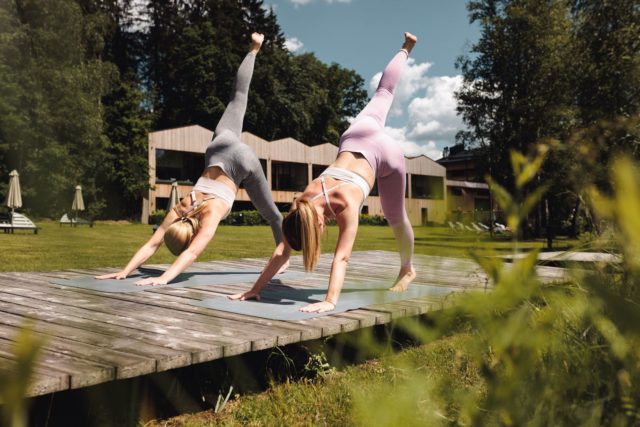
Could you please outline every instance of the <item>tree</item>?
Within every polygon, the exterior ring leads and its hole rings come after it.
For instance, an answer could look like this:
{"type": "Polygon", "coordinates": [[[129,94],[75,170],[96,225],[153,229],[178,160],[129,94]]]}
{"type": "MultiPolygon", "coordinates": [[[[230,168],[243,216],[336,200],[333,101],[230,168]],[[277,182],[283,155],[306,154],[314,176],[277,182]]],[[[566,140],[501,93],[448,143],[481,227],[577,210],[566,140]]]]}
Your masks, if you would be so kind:
{"type": "Polygon", "coordinates": [[[0,51],[0,67],[3,71],[0,81],[0,92],[7,95],[0,103],[3,117],[0,126],[0,157],[6,159],[5,167],[19,169],[26,207],[38,215],[55,216],[69,208],[75,184],[82,183],[86,198],[95,201],[97,194],[95,172],[99,166],[103,149],[108,142],[102,132],[102,113],[101,98],[107,91],[115,76],[115,68],[95,57],[101,48],[100,40],[103,28],[97,15],[84,15],[76,2],[69,0],[18,0],[10,2],[1,2],[0,15],[4,21],[0,31],[3,42],[0,51]]]}
{"type": "Polygon", "coordinates": [[[364,104],[367,95],[363,88],[364,80],[354,72],[335,65],[328,66],[322,63],[312,54],[293,56],[285,48],[283,35],[272,10],[265,10],[263,0],[212,1],[197,0],[189,2],[175,1],[151,1],[148,9],[150,25],[147,51],[151,53],[149,59],[149,72],[157,117],[155,129],[195,124],[214,129],[227,104],[238,65],[246,53],[250,31],[263,32],[266,36],[264,45],[256,61],[249,104],[245,118],[245,129],[266,139],[293,137],[310,144],[336,142],[341,132],[346,129],[347,123],[343,114],[359,110],[364,104]]]}
{"type": "MultiPolygon", "coordinates": [[[[596,126],[600,123],[630,118],[640,113],[640,35],[640,8],[637,0],[574,0],[574,11],[575,31],[579,55],[576,69],[580,70],[576,83],[580,125],[585,128],[596,126]]],[[[582,162],[581,164],[600,188],[609,190],[607,166],[615,155],[624,152],[640,159],[640,140],[637,133],[633,135],[626,132],[615,132],[615,137],[611,136],[600,139],[601,143],[594,146],[591,155],[596,157],[596,162],[582,162]]]]}
{"type": "MultiPolygon", "coordinates": [[[[511,151],[532,152],[539,143],[551,139],[562,140],[574,122],[571,61],[573,50],[569,3],[564,0],[480,0],[467,3],[471,22],[479,22],[482,29],[480,40],[472,47],[470,56],[461,57],[457,63],[464,77],[463,88],[457,93],[458,111],[470,130],[458,134],[459,141],[482,148],[488,175],[513,193],[515,187],[509,164],[511,151]]],[[[549,180],[551,185],[545,210],[541,205],[533,222],[538,231],[543,223],[550,233],[557,226],[560,216],[555,214],[566,188],[566,181],[562,175],[564,158],[550,156],[538,181],[549,180]]],[[[525,188],[523,198],[530,189],[525,188]]]]}

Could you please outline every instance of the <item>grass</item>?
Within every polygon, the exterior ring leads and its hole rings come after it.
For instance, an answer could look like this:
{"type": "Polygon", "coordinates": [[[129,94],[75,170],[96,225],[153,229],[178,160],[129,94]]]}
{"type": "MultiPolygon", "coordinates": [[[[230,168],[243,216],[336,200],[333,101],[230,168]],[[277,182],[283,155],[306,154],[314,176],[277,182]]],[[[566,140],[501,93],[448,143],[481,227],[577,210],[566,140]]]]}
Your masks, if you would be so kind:
{"type": "MultiPolygon", "coordinates": [[[[480,379],[478,367],[457,358],[457,348],[468,344],[472,338],[468,333],[462,333],[423,346],[407,349],[397,354],[375,359],[356,366],[350,366],[340,371],[334,370],[314,380],[305,380],[275,384],[266,392],[254,395],[238,396],[219,413],[209,411],[179,416],[166,420],[150,421],[145,427],[163,427],[262,426],[267,425],[314,426],[388,425],[393,419],[398,420],[398,414],[394,412],[394,401],[397,397],[388,394],[389,385],[400,383],[412,374],[397,367],[402,366],[417,366],[424,372],[442,373],[447,372],[453,388],[476,388],[481,392],[483,386],[480,379]],[[387,408],[390,420],[383,419],[376,413],[376,419],[371,419],[373,415],[361,407],[361,397],[377,395],[381,404],[387,408]]],[[[421,425],[421,410],[432,410],[428,405],[415,405],[417,412],[406,415],[411,425],[421,425]]],[[[426,395],[410,396],[417,401],[424,401],[430,397],[426,395]]]]}
{"type": "MultiPolygon", "coordinates": [[[[98,223],[93,228],[83,227],[71,228],[67,226],[61,227],[56,221],[42,221],[37,224],[41,229],[37,235],[29,232],[17,232],[13,234],[0,233],[0,271],[44,271],[75,268],[76,269],[124,266],[135,252],[151,235],[151,227],[147,225],[98,223]]],[[[268,258],[274,247],[270,228],[266,226],[221,226],[206,251],[201,255],[200,260],[213,260],[245,258],[268,258]]],[[[445,227],[415,227],[415,252],[421,254],[460,257],[465,257],[470,248],[486,251],[502,252],[510,249],[509,240],[493,240],[486,236],[453,233],[445,227]]],[[[373,226],[360,226],[354,250],[396,250],[395,240],[389,227],[373,226]]],[[[337,227],[330,227],[323,241],[323,252],[331,252],[335,246],[338,233],[337,227]]],[[[170,263],[175,259],[166,248],[162,247],[147,263],[154,264],[170,263]]],[[[521,242],[521,249],[543,247],[544,241],[521,242]]],[[[558,241],[560,249],[569,249],[576,241],[558,241]]]]}

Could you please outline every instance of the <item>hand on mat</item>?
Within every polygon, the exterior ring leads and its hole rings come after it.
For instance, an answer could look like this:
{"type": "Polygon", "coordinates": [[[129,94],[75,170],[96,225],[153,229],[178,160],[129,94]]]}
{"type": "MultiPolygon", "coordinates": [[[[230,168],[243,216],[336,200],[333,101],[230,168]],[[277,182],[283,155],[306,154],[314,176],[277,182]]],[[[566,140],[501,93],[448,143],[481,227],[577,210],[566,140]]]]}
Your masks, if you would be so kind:
{"type": "Polygon", "coordinates": [[[306,306],[299,309],[299,311],[303,312],[312,313],[320,313],[334,310],[337,306],[335,304],[329,301],[322,301],[322,302],[311,304],[306,306]]]}
{"type": "Polygon", "coordinates": [[[113,279],[119,280],[126,279],[127,275],[127,274],[122,271],[117,272],[105,274],[103,275],[93,277],[98,280],[113,279]]]}
{"type": "Polygon", "coordinates": [[[230,295],[227,297],[232,300],[239,300],[241,301],[254,299],[257,301],[259,301],[261,297],[260,295],[260,291],[256,291],[250,290],[249,291],[242,293],[230,295]]]}
{"type": "Polygon", "coordinates": [[[151,285],[151,286],[166,285],[168,281],[158,278],[160,277],[155,277],[157,278],[147,278],[139,280],[134,283],[136,286],[140,286],[151,285]]]}

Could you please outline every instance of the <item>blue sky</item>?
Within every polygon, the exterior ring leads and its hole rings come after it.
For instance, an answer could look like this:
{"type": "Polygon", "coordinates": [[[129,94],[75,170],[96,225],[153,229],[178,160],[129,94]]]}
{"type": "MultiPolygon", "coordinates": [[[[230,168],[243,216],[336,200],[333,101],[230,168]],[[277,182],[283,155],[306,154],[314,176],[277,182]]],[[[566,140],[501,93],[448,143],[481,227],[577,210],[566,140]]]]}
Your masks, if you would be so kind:
{"type": "Polygon", "coordinates": [[[457,57],[466,53],[479,36],[478,25],[469,25],[465,0],[265,0],[265,7],[273,6],[280,25],[288,41],[289,48],[293,53],[312,52],[325,63],[335,62],[345,67],[356,70],[366,81],[369,90],[375,88],[380,72],[402,43],[404,30],[417,34],[419,39],[396,95],[396,101],[387,124],[389,133],[402,143],[408,155],[425,154],[437,159],[443,147],[454,143],[454,134],[463,127],[455,112],[455,103],[452,94],[459,86],[461,79],[454,65],[457,57]]]}

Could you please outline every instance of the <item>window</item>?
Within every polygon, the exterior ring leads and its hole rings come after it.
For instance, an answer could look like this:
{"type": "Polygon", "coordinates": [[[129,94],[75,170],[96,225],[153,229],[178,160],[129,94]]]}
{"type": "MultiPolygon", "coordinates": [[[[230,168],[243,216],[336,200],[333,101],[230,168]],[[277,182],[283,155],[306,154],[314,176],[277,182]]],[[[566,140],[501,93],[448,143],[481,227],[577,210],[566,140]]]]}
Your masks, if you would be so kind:
{"type": "Polygon", "coordinates": [[[463,196],[463,192],[461,188],[455,187],[450,187],[449,190],[449,194],[452,196],[463,196]]]}
{"type": "Polygon", "coordinates": [[[328,166],[322,165],[314,165],[316,164],[312,165],[312,179],[315,179],[319,177],[322,172],[324,172],[328,166]]]}
{"type": "Polygon", "coordinates": [[[490,206],[489,199],[485,198],[475,198],[474,201],[474,209],[477,210],[484,211],[488,211],[490,210],[490,206]]]}
{"type": "Polygon", "coordinates": [[[168,180],[189,181],[194,184],[202,173],[204,165],[204,154],[175,151],[171,150],[156,149],[156,180],[168,180]]]}
{"type": "Polygon", "coordinates": [[[413,198],[424,199],[436,199],[438,200],[443,199],[444,185],[443,177],[418,175],[411,175],[412,194],[413,198]]]}
{"type": "Polygon", "coordinates": [[[379,196],[379,194],[377,184],[377,179],[376,179],[372,188],[369,195],[372,196],[379,196]]]}
{"type": "Polygon", "coordinates": [[[156,197],[155,202],[156,202],[155,206],[156,206],[155,210],[166,210],[168,206],[169,200],[169,198],[160,197],[156,197]]]}
{"type": "Polygon", "coordinates": [[[307,164],[301,163],[272,161],[272,184],[273,190],[288,191],[303,191],[307,184],[307,164]]]}
{"type": "Polygon", "coordinates": [[[259,159],[263,172],[265,176],[266,179],[267,177],[267,160],[265,159],[259,159]]]}

